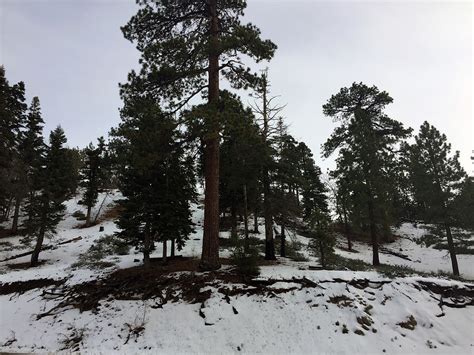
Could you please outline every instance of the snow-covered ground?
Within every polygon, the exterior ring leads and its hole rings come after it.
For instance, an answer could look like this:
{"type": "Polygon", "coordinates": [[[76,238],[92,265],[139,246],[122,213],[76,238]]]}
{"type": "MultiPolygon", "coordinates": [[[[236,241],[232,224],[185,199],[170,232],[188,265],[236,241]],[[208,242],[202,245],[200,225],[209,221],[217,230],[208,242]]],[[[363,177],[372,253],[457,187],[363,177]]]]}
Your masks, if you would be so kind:
{"type": "MultiPolygon", "coordinates": [[[[425,234],[430,232],[422,226],[415,227],[410,223],[404,223],[393,231],[399,236],[395,241],[384,245],[385,249],[407,256],[411,260],[407,260],[398,256],[386,253],[382,250],[380,256],[381,263],[386,264],[404,266],[409,267],[417,271],[430,273],[431,272],[452,273],[451,260],[449,254],[446,250],[439,250],[432,247],[427,247],[415,241],[420,238],[425,234]]],[[[337,249],[337,253],[347,258],[355,259],[359,259],[368,263],[372,263],[372,251],[370,246],[365,243],[355,241],[353,247],[358,253],[352,253],[341,249],[337,249]]],[[[457,256],[461,276],[470,280],[474,280],[474,255],[469,255],[461,254],[457,256]]],[[[340,244],[347,243],[341,239],[340,244]]],[[[474,240],[474,234],[470,238],[474,240]]]]}
{"type": "MultiPolygon", "coordinates": [[[[262,266],[260,276],[251,284],[230,283],[217,279],[210,282],[202,282],[204,273],[191,274],[202,284],[202,292],[209,291],[208,297],[201,302],[175,301],[157,305],[157,299],[118,299],[110,297],[101,300],[97,308],[80,313],[77,308],[63,309],[57,315],[35,318],[59,304],[60,300],[43,292],[58,292],[52,286],[32,289],[25,292],[0,295],[0,351],[39,352],[66,350],[87,353],[246,353],[284,354],[293,353],[358,353],[371,354],[390,353],[449,353],[474,354],[474,307],[459,307],[470,299],[462,294],[472,292],[474,285],[453,280],[415,276],[391,280],[376,272],[308,270],[308,265],[318,265],[318,260],[304,248],[300,251],[310,259],[306,262],[297,262],[281,257],[277,263],[262,266]],[[457,290],[457,296],[448,297],[446,289],[457,290]]],[[[71,214],[84,208],[74,199],[67,203],[67,215],[58,228],[57,236],[47,243],[54,244],[80,237],[74,241],[42,252],[39,257],[46,262],[35,269],[12,269],[9,265],[29,262],[28,256],[0,263],[0,287],[11,282],[44,279],[66,280],[62,287],[70,287],[92,280],[104,278],[116,269],[124,269],[141,264],[141,255],[132,248],[128,255],[116,255],[105,257],[114,265],[103,270],[71,267],[98,239],[117,230],[112,220],[105,220],[92,228],[74,229],[79,223],[71,214]],[[101,225],[105,231],[98,232],[101,225]]],[[[411,241],[425,231],[404,224],[396,233],[403,237],[386,247],[409,256],[412,262],[387,254],[381,254],[381,262],[407,266],[422,271],[450,270],[449,258],[444,258],[445,253],[432,248],[424,248],[411,241]]],[[[195,205],[193,219],[196,224],[196,231],[180,254],[198,258],[201,248],[203,209],[195,205]]],[[[24,252],[17,237],[0,238],[0,260],[24,252]]],[[[370,247],[362,243],[355,243],[356,254],[337,250],[341,255],[371,262],[370,247]]],[[[474,277],[472,266],[473,256],[460,256],[460,269],[465,277],[474,277]]],[[[105,213],[121,195],[114,193],[107,197],[105,213]]],[[[304,246],[309,242],[305,237],[295,236],[304,246]]],[[[155,256],[161,256],[161,245],[157,245],[155,256]]],[[[187,273],[177,272],[171,276],[178,278],[187,273]]],[[[225,250],[220,254],[227,256],[230,252],[225,250]]],[[[224,266],[223,274],[231,266],[224,266]]]]}

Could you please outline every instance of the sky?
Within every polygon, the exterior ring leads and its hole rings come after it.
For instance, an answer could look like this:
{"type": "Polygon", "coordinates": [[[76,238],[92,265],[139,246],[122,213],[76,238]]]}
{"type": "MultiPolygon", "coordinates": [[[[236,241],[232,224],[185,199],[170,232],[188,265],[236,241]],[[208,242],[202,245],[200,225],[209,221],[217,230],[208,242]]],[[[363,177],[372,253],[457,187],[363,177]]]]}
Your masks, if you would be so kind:
{"type": "MultiPolygon", "coordinates": [[[[389,116],[416,130],[426,120],[446,134],[454,150],[461,150],[461,163],[470,174],[474,171],[470,158],[474,149],[473,86],[473,4],[469,1],[373,1],[249,0],[245,19],[261,28],[263,38],[269,38],[279,46],[272,61],[252,66],[256,71],[268,66],[272,92],[285,107],[282,113],[296,139],[303,141],[312,149],[317,163],[324,170],[334,167],[334,157],[325,160],[321,158],[321,146],[330,135],[336,124],[322,113],[322,105],[342,87],[350,86],[354,82],[363,82],[388,92],[395,100],[386,110],[389,116]]],[[[138,68],[139,54],[133,44],[124,39],[120,29],[139,8],[133,0],[0,0],[0,62],[5,66],[7,78],[11,83],[25,81],[28,101],[34,96],[40,97],[46,133],[59,124],[65,129],[70,146],[83,147],[118,124],[120,101],[118,83],[125,82],[129,71],[138,68]]],[[[245,96],[243,102],[252,102],[245,96]]]]}

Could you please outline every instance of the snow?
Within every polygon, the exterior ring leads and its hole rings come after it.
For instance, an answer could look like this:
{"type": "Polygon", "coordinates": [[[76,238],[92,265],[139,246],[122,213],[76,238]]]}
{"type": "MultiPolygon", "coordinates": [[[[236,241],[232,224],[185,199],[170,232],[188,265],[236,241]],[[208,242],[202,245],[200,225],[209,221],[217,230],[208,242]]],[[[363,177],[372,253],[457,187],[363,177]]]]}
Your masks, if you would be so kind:
{"type": "MultiPolygon", "coordinates": [[[[383,246],[387,249],[407,255],[411,261],[389,254],[381,253],[380,258],[381,263],[393,265],[406,266],[418,271],[430,273],[435,272],[452,273],[451,259],[448,252],[444,250],[439,250],[432,247],[427,247],[416,243],[416,240],[428,232],[426,228],[422,226],[415,227],[410,223],[404,223],[398,228],[394,230],[395,234],[401,236],[393,242],[383,246]]],[[[365,243],[354,241],[353,248],[357,253],[349,252],[345,250],[337,249],[338,254],[351,259],[358,259],[370,263],[372,262],[372,249],[365,243]]],[[[461,254],[457,256],[461,276],[468,279],[474,279],[474,256],[461,254]]],[[[345,242],[341,237],[340,244],[345,244],[345,242]]],[[[474,240],[474,234],[470,237],[474,240]]]]}
{"type": "MultiPolygon", "coordinates": [[[[258,280],[274,280],[268,289],[275,292],[273,296],[249,293],[236,294],[226,299],[218,289],[225,287],[233,289],[241,286],[237,284],[226,284],[221,281],[211,285],[203,285],[201,291],[211,290],[210,298],[202,303],[169,302],[156,309],[156,300],[119,300],[111,298],[102,300],[96,311],[65,310],[57,315],[36,319],[36,315],[54,307],[60,301],[44,298],[42,289],[34,289],[21,294],[0,295],[0,352],[56,352],[61,350],[78,351],[82,353],[124,353],[131,354],[154,353],[172,354],[177,353],[260,353],[283,354],[320,353],[363,354],[396,353],[447,353],[470,354],[474,353],[474,307],[458,308],[443,307],[444,316],[439,305],[439,295],[420,288],[420,282],[432,282],[440,286],[464,288],[474,285],[448,279],[416,276],[391,279],[375,271],[347,271],[309,270],[307,265],[318,265],[318,260],[304,248],[300,251],[310,259],[306,262],[297,262],[284,258],[278,259],[278,264],[262,266],[258,280]],[[411,315],[418,322],[413,330],[402,328],[399,323],[407,321],[411,315]],[[371,280],[366,289],[355,287],[352,280],[371,280]],[[367,330],[363,329],[357,318],[372,322],[367,330]],[[318,286],[306,288],[299,280],[313,281],[318,286]],[[334,301],[339,298],[346,299],[347,303],[334,301]],[[355,334],[355,330],[363,330],[364,335],[355,334]]],[[[127,268],[141,264],[141,257],[133,248],[128,255],[108,257],[115,266],[101,270],[70,267],[98,239],[117,230],[113,221],[106,220],[93,227],[81,229],[74,228],[80,223],[71,215],[75,211],[83,208],[76,198],[67,202],[67,215],[59,226],[57,236],[47,242],[54,244],[81,236],[82,239],[40,253],[40,259],[47,262],[36,268],[17,270],[10,269],[7,264],[28,262],[29,256],[6,262],[0,262],[0,283],[31,280],[40,278],[67,279],[68,286],[103,277],[119,268],[127,268]],[[104,232],[99,232],[99,226],[104,226],[104,232]]],[[[386,247],[407,254],[413,262],[390,255],[381,254],[382,263],[405,265],[420,271],[450,271],[450,261],[444,258],[445,252],[417,245],[412,241],[427,232],[422,228],[404,224],[396,232],[403,237],[386,247]]],[[[193,218],[197,228],[180,255],[198,257],[201,249],[203,209],[195,204],[193,218]]],[[[356,242],[354,246],[358,253],[350,253],[337,248],[339,255],[371,262],[371,250],[367,244],[356,242]]],[[[474,278],[473,255],[459,257],[462,276],[474,278]]],[[[4,248],[0,247],[0,260],[25,251],[21,249],[4,248]]],[[[106,211],[121,194],[115,192],[107,196],[106,211]]],[[[17,238],[11,237],[0,240],[9,242],[15,247],[21,246],[17,238]]],[[[307,246],[309,240],[295,234],[295,239],[307,246]]],[[[161,256],[162,246],[158,244],[153,256],[161,256]]],[[[225,250],[220,255],[229,255],[231,251],[225,250]]]]}

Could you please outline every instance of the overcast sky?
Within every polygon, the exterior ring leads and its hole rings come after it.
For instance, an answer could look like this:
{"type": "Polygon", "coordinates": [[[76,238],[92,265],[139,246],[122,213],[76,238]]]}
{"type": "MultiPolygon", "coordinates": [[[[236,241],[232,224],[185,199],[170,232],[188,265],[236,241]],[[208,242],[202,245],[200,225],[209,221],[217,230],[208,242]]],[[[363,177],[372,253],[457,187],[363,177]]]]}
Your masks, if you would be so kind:
{"type": "MultiPolygon", "coordinates": [[[[472,2],[405,1],[338,1],[248,0],[247,19],[261,28],[263,37],[272,39],[279,47],[272,62],[254,68],[269,66],[273,95],[281,95],[280,102],[287,104],[283,114],[290,125],[290,131],[297,139],[306,142],[314,152],[317,163],[325,169],[334,165],[331,161],[322,161],[319,149],[334,128],[334,123],[323,115],[321,107],[330,96],[355,81],[377,86],[390,93],[394,101],[387,111],[392,117],[417,130],[423,121],[427,120],[447,135],[454,149],[461,151],[462,164],[470,173],[474,169],[469,158],[474,147],[473,91],[472,2]]],[[[21,80],[26,84],[28,101],[34,96],[40,96],[47,131],[59,124],[65,129],[70,146],[84,146],[119,123],[118,109],[121,105],[117,82],[124,82],[130,69],[137,67],[138,54],[133,45],[124,39],[120,29],[136,11],[138,7],[133,0],[0,0],[0,62],[5,65],[7,77],[11,84],[21,80]]]]}

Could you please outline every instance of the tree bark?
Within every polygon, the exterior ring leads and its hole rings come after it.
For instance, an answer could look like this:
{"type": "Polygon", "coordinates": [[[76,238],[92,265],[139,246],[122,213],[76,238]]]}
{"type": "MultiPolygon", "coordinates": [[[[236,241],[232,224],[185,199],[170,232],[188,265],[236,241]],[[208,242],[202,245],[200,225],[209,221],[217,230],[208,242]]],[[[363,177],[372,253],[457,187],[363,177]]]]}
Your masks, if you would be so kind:
{"type": "Polygon", "coordinates": [[[254,219],[254,228],[253,232],[259,234],[258,218],[258,207],[255,207],[253,215],[254,219]]]}
{"type": "Polygon", "coordinates": [[[343,210],[344,226],[344,230],[347,240],[348,246],[348,250],[351,251],[352,251],[352,243],[349,228],[347,217],[347,211],[344,205],[343,206],[343,210]]]}
{"type": "Polygon", "coordinates": [[[249,239],[248,218],[248,211],[247,190],[247,186],[245,183],[243,187],[244,207],[244,217],[243,215],[244,223],[244,238],[245,236],[244,245],[244,252],[247,253],[249,252],[249,239]]]}
{"type": "Polygon", "coordinates": [[[449,251],[452,265],[453,273],[453,275],[458,276],[460,275],[459,270],[456,253],[453,238],[451,233],[451,229],[448,223],[445,223],[445,227],[446,231],[448,246],[449,251]]]}
{"type": "Polygon", "coordinates": [[[90,223],[92,206],[87,206],[87,211],[85,225],[87,227],[91,226],[90,225],[90,223]]]}
{"type": "Polygon", "coordinates": [[[373,252],[373,265],[376,266],[380,265],[379,256],[378,245],[377,234],[375,218],[374,208],[373,197],[371,193],[369,191],[368,202],[369,217],[370,223],[370,228],[371,240],[373,252]]]}
{"type": "MultiPolygon", "coordinates": [[[[265,232],[265,260],[276,260],[275,252],[273,232],[273,218],[271,210],[270,195],[271,191],[270,187],[270,183],[268,167],[264,163],[263,172],[263,186],[264,204],[265,232]]],[[[266,145],[267,141],[269,127],[267,105],[267,84],[266,77],[264,77],[263,88],[262,86],[263,104],[263,124],[264,126],[263,135],[266,145]]]]}
{"type": "Polygon", "coordinates": [[[151,237],[149,229],[149,223],[146,223],[145,227],[144,236],[144,241],[143,258],[143,262],[145,267],[148,267],[150,264],[150,259],[151,241],[151,237]]]}
{"type": "Polygon", "coordinates": [[[326,264],[324,250],[322,241],[319,241],[320,255],[320,259],[322,268],[324,269],[326,268],[326,264]]]}
{"type": "Polygon", "coordinates": [[[174,258],[175,256],[175,239],[172,239],[171,242],[171,249],[170,254],[171,258],[174,258]]]}
{"type": "Polygon", "coordinates": [[[285,226],[285,222],[283,219],[281,226],[281,239],[280,252],[280,256],[282,257],[286,257],[286,243],[285,226]]]}
{"type": "Polygon", "coordinates": [[[46,216],[44,210],[43,212],[42,219],[42,223],[39,231],[36,244],[31,257],[31,261],[30,266],[33,267],[38,265],[39,255],[40,252],[42,248],[43,243],[46,230],[46,216]]]}
{"type": "Polygon", "coordinates": [[[11,231],[12,234],[16,234],[18,231],[18,225],[19,215],[22,198],[18,196],[17,195],[15,202],[15,206],[11,231]]]}
{"type": "Polygon", "coordinates": [[[163,264],[166,264],[167,262],[167,242],[166,238],[163,242],[163,249],[162,260],[163,264]]]}
{"type": "MultiPolygon", "coordinates": [[[[203,270],[215,270],[220,268],[219,257],[219,125],[217,112],[215,112],[213,117],[208,117],[211,128],[204,140],[204,159],[205,193],[204,224],[202,253],[200,267],[203,270]]],[[[216,111],[219,98],[219,30],[217,10],[217,0],[209,0],[210,34],[210,49],[209,58],[208,81],[209,86],[208,93],[208,104],[216,111]]]]}
{"type": "Polygon", "coordinates": [[[237,218],[235,205],[234,201],[232,201],[231,208],[231,237],[233,238],[237,238],[237,218]]]}
{"type": "Polygon", "coordinates": [[[273,232],[273,217],[271,211],[271,206],[269,198],[270,192],[270,185],[268,171],[265,167],[264,172],[263,180],[264,190],[264,207],[265,229],[265,260],[276,260],[275,252],[273,232]]]}

